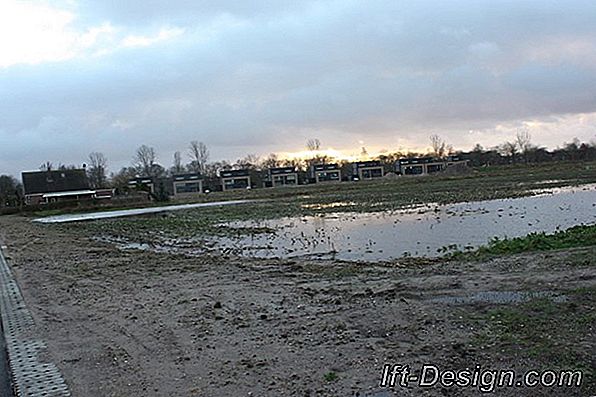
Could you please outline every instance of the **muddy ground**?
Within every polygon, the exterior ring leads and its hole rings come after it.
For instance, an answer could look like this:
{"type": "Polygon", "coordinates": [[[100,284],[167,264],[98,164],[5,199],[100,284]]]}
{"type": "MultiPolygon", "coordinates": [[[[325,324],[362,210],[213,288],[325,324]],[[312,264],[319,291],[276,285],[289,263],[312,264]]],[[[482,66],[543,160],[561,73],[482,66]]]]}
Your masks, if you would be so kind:
{"type": "Polygon", "coordinates": [[[83,228],[34,224],[20,216],[0,216],[0,239],[42,336],[48,342],[50,358],[61,368],[74,396],[392,396],[480,396],[478,388],[379,388],[383,364],[408,364],[415,370],[427,363],[454,370],[480,365],[486,369],[513,368],[521,372],[533,369],[581,368],[586,375],[583,388],[497,389],[497,396],[585,396],[594,391],[596,366],[596,252],[595,247],[497,257],[475,262],[455,261],[361,265],[323,261],[277,260],[253,260],[219,256],[192,257],[132,250],[122,251],[107,243],[98,242],[83,228]],[[538,292],[527,303],[509,291],[538,292]]]}

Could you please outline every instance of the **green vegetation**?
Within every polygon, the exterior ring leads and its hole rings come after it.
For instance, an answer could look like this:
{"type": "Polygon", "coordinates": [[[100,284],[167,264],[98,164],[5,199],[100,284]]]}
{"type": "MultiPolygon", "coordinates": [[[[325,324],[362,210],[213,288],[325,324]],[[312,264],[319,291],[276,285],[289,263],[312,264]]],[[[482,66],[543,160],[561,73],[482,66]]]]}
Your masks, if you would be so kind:
{"type": "Polygon", "coordinates": [[[540,233],[531,233],[524,237],[509,238],[501,239],[497,238],[493,240],[486,246],[480,248],[472,252],[455,252],[450,255],[454,258],[483,258],[488,256],[520,253],[522,252],[543,251],[584,247],[596,246],[596,225],[579,225],[563,231],[558,231],[552,234],[540,233]]]}
{"type": "Polygon", "coordinates": [[[567,369],[582,370],[585,376],[583,387],[585,391],[593,390],[596,385],[596,370],[592,361],[594,327],[596,327],[596,286],[567,292],[567,299],[563,301],[556,301],[546,298],[535,299],[518,305],[511,305],[487,310],[483,313],[472,315],[471,320],[479,331],[472,342],[492,357],[499,355],[513,356],[518,361],[524,362],[530,360],[550,369],[567,369]]]}
{"type": "Polygon", "coordinates": [[[324,380],[328,382],[332,382],[337,381],[339,377],[338,376],[336,372],[330,371],[331,372],[327,372],[324,376],[324,380]]]}

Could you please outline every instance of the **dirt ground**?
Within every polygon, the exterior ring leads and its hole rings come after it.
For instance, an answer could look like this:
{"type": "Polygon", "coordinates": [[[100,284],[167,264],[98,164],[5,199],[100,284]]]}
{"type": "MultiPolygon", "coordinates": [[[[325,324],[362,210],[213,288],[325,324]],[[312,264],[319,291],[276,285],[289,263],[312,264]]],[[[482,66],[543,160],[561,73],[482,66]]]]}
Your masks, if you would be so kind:
{"type": "Polygon", "coordinates": [[[453,370],[479,365],[489,369],[508,368],[520,370],[566,367],[568,361],[555,362],[552,357],[575,357],[570,364],[584,369],[589,377],[582,388],[532,389],[507,388],[496,391],[499,396],[585,396],[591,389],[595,367],[596,272],[594,248],[513,255],[477,262],[438,261],[422,264],[359,265],[320,261],[276,260],[251,260],[217,256],[189,257],[135,250],[124,251],[93,239],[82,229],[35,224],[20,216],[0,216],[0,240],[41,333],[48,344],[50,358],[59,366],[74,396],[419,396],[480,396],[478,388],[379,388],[383,364],[407,364],[418,370],[425,362],[453,370]],[[566,296],[562,303],[553,298],[538,299],[544,313],[523,303],[467,299],[494,291],[531,291],[566,296]],[[528,344],[526,330],[503,328],[508,318],[500,310],[514,310],[521,326],[551,322],[551,337],[528,344]]]}

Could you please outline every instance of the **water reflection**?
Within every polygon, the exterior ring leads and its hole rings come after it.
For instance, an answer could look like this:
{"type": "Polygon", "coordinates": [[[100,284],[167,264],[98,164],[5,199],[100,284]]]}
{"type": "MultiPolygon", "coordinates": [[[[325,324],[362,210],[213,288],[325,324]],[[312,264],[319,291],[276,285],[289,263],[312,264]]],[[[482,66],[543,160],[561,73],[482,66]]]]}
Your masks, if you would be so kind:
{"type": "Polygon", "coordinates": [[[580,187],[559,189],[549,191],[541,190],[537,196],[455,204],[441,206],[433,204],[396,211],[376,213],[338,213],[330,215],[230,223],[225,225],[232,228],[263,227],[276,229],[276,233],[261,233],[214,240],[215,247],[226,252],[255,257],[288,257],[299,256],[326,257],[351,261],[378,261],[394,259],[406,256],[439,256],[446,248],[455,249],[472,249],[485,244],[492,238],[524,236],[532,232],[553,232],[581,224],[591,224],[596,222],[596,185],[587,185],[580,187]]]}

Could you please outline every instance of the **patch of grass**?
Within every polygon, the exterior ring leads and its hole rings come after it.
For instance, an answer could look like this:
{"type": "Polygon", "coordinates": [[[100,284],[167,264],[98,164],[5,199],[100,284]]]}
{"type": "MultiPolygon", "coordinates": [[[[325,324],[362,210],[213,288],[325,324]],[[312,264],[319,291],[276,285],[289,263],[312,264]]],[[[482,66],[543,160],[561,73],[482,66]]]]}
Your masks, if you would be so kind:
{"type": "Polygon", "coordinates": [[[531,233],[525,237],[507,238],[502,239],[496,238],[490,241],[488,245],[471,252],[455,252],[449,255],[454,258],[483,258],[488,256],[510,254],[537,251],[544,251],[584,247],[596,246],[596,225],[580,225],[561,231],[549,234],[543,232],[539,233],[531,233]]]}
{"type": "Polygon", "coordinates": [[[328,372],[324,375],[324,380],[328,382],[332,382],[337,381],[339,377],[338,374],[332,371],[328,372]]]}
{"type": "Polygon", "coordinates": [[[588,287],[567,292],[567,301],[558,302],[545,298],[535,299],[525,303],[490,309],[483,313],[470,316],[471,320],[479,331],[472,342],[481,348],[492,357],[502,355],[516,361],[530,360],[550,369],[578,369],[584,372],[584,387],[590,391],[596,386],[595,369],[592,354],[595,348],[593,337],[596,326],[596,287],[588,287]]]}

